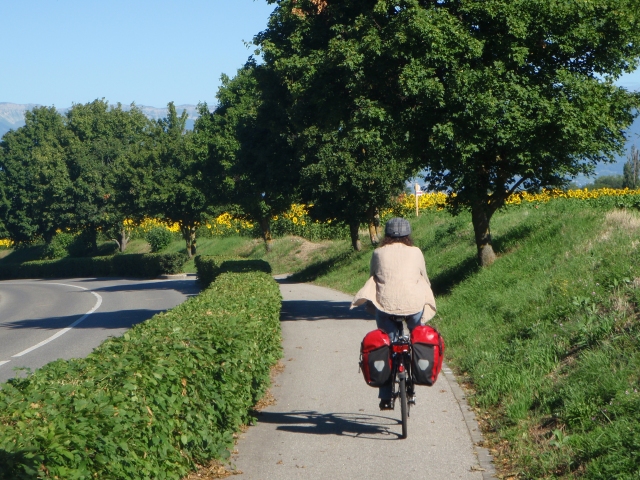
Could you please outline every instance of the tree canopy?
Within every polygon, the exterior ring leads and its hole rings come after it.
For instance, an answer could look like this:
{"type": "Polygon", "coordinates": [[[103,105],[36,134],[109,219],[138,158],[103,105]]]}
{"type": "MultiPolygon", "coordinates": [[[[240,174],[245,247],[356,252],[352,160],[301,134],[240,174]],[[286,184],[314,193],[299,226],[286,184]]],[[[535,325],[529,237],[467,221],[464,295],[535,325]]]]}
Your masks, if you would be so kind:
{"type": "MultiPolygon", "coordinates": [[[[636,67],[640,53],[639,0],[601,0],[589,2],[558,2],[550,0],[432,1],[419,0],[326,2],[319,0],[281,0],[272,16],[268,28],[256,38],[267,64],[279,73],[294,98],[295,124],[302,122],[301,138],[321,148],[331,142],[326,133],[339,137],[349,126],[340,122],[353,112],[352,118],[366,118],[361,131],[393,148],[393,158],[406,165],[405,169],[425,168],[430,188],[454,192],[453,210],[471,209],[480,263],[487,265],[495,259],[489,227],[491,217],[513,191],[563,185],[568,177],[591,173],[597,161],[612,161],[624,144],[624,129],[631,123],[639,98],[614,85],[612,80],[636,67]]],[[[314,156],[312,170],[322,171],[318,153],[314,156]]]]}
{"type": "Polygon", "coordinates": [[[268,250],[271,242],[270,219],[290,208],[292,201],[298,198],[299,170],[294,160],[294,152],[288,140],[290,128],[283,104],[286,104],[287,93],[273,77],[272,72],[249,61],[232,79],[224,75],[217,96],[219,103],[215,111],[210,113],[203,108],[195,126],[196,137],[204,144],[208,146],[205,177],[210,195],[219,204],[234,205],[237,212],[260,225],[263,238],[268,250]]]}
{"type": "Polygon", "coordinates": [[[150,203],[150,209],[153,213],[179,225],[183,237],[186,243],[187,254],[192,257],[196,252],[196,229],[206,218],[207,209],[210,202],[203,191],[203,178],[202,158],[194,138],[193,132],[186,132],[186,121],[188,116],[185,110],[179,117],[173,102],[169,102],[167,117],[157,120],[154,131],[155,145],[153,155],[149,158],[148,173],[152,179],[153,187],[150,203]]]}
{"type": "Polygon", "coordinates": [[[91,103],[74,105],[66,115],[67,129],[71,136],[66,154],[66,159],[69,176],[73,184],[72,192],[74,208],[70,212],[68,226],[73,230],[87,233],[94,250],[97,249],[96,237],[99,229],[116,238],[122,251],[126,246],[127,238],[123,223],[125,219],[137,220],[141,217],[141,206],[147,193],[135,188],[132,183],[137,176],[132,170],[135,164],[138,169],[145,167],[139,164],[140,156],[144,157],[149,147],[149,121],[135,105],[125,112],[120,103],[112,109],[105,100],[97,100],[91,103]]]}
{"type": "Polygon", "coordinates": [[[0,144],[0,188],[2,192],[0,199],[0,216],[9,235],[15,242],[26,242],[38,237],[48,240],[52,238],[58,228],[64,228],[70,222],[69,213],[73,211],[72,191],[73,187],[66,163],[66,153],[71,138],[65,127],[64,118],[52,107],[37,107],[25,113],[25,126],[4,135],[0,144]]]}
{"type": "Polygon", "coordinates": [[[390,205],[393,196],[403,190],[405,180],[415,173],[415,166],[398,150],[398,143],[403,141],[403,132],[397,128],[399,118],[391,99],[394,95],[385,84],[379,58],[364,54],[363,43],[369,40],[367,32],[375,26],[366,17],[371,11],[371,2],[343,2],[339,5],[329,5],[325,2],[286,2],[282,1],[271,17],[268,29],[256,37],[256,42],[261,46],[266,66],[286,89],[284,96],[290,100],[284,107],[290,128],[289,137],[298,165],[302,198],[313,205],[311,215],[323,220],[334,219],[350,226],[353,247],[358,249],[358,227],[365,221],[372,223],[377,211],[390,205]]]}

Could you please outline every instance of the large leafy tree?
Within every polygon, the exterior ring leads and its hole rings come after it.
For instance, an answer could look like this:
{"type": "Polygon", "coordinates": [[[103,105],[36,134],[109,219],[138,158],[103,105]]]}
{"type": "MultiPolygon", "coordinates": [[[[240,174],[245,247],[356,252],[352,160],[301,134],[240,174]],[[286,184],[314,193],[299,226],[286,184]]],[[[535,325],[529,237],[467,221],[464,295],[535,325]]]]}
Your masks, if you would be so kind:
{"type": "Polygon", "coordinates": [[[633,120],[632,112],[639,99],[613,84],[613,79],[636,66],[640,48],[639,2],[635,0],[576,2],[494,0],[454,2],[406,2],[397,13],[395,50],[397,56],[411,59],[399,72],[398,89],[405,97],[403,110],[414,153],[429,170],[427,176],[432,188],[455,192],[453,208],[471,210],[479,261],[486,266],[496,258],[491,242],[490,219],[512,192],[564,185],[568,178],[591,173],[598,162],[613,160],[624,144],[624,130],[633,120]]]}
{"type": "Polygon", "coordinates": [[[203,188],[201,147],[194,138],[193,132],[186,132],[187,111],[178,116],[174,103],[169,102],[167,117],[156,121],[154,136],[155,140],[154,155],[150,157],[149,172],[154,183],[154,189],[149,201],[149,206],[155,214],[179,225],[181,233],[185,241],[187,254],[192,257],[196,252],[196,230],[207,217],[207,209],[211,202],[207,197],[203,188]]]}
{"type": "Polygon", "coordinates": [[[120,104],[113,108],[104,100],[96,100],[90,103],[74,105],[67,113],[66,126],[72,137],[67,149],[67,161],[69,176],[73,183],[73,207],[69,222],[70,227],[86,234],[95,251],[97,247],[97,235],[100,230],[114,237],[123,252],[128,239],[124,223],[125,219],[135,220],[143,215],[147,193],[140,185],[147,182],[144,162],[149,150],[149,121],[135,105],[125,111],[120,104]]]}
{"type": "Polygon", "coordinates": [[[271,70],[250,60],[232,79],[224,75],[217,96],[219,103],[215,111],[210,114],[204,104],[195,126],[196,137],[207,146],[207,164],[204,177],[207,183],[211,198],[219,205],[230,204],[238,207],[238,213],[259,224],[268,251],[271,245],[270,218],[288,209],[298,193],[299,175],[294,160],[294,154],[288,140],[289,126],[285,108],[287,93],[275,79],[271,70]]]}
{"type": "Polygon", "coordinates": [[[73,211],[72,192],[72,180],[67,173],[66,154],[70,138],[64,124],[64,118],[54,108],[38,107],[25,113],[25,125],[4,135],[0,147],[0,217],[10,238],[17,242],[30,242],[39,238],[50,241],[57,229],[69,224],[69,212],[73,211]]]}
{"type": "Polygon", "coordinates": [[[562,185],[568,177],[591,173],[597,161],[612,161],[624,144],[624,128],[630,124],[639,98],[612,84],[616,77],[635,68],[640,53],[639,0],[596,0],[588,2],[558,2],[554,0],[438,0],[359,1],[281,0],[273,15],[268,29],[257,38],[268,64],[275,66],[292,93],[299,111],[309,113],[308,123],[323,131],[323,123],[316,120],[317,109],[328,116],[340,110],[326,93],[342,98],[345,105],[359,104],[358,114],[375,105],[380,117],[394,127],[376,129],[361,123],[364,132],[379,133],[385,143],[405,152],[396,158],[426,169],[431,188],[456,193],[451,205],[455,212],[470,209],[480,264],[489,265],[494,259],[489,220],[512,192],[562,185]],[[317,81],[335,53],[335,68],[330,70],[336,90],[330,92],[317,81]],[[360,90],[366,93],[358,98],[375,101],[358,103],[345,101],[360,90]]]}
{"type": "MultiPolygon", "coordinates": [[[[390,94],[378,56],[364,55],[364,44],[370,39],[366,32],[375,28],[372,21],[362,21],[372,10],[372,2],[346,1],[335,5],[318,1],[282,1],[270,19],[269,28],[256,37],[256,41],[261,47],[266,64],[285,88],[290,101],[285,110],[293,132],[289,137],[298,159],[303,198],[314,205],[311,214],[324,220],[334,219],[349,225],[354,249],[360,249],[358,231],[361,223],[367,221],[372,227],[378,210],[389,205],[393,195],[403,190],[405,180],[415,172],[415,165],[398,149],[398,142],[403,142],[403,133],[398,127],[397,111],[388,99],[390,94]]],[[[372,228],[372,241],[378,241],[372,228]]]]}

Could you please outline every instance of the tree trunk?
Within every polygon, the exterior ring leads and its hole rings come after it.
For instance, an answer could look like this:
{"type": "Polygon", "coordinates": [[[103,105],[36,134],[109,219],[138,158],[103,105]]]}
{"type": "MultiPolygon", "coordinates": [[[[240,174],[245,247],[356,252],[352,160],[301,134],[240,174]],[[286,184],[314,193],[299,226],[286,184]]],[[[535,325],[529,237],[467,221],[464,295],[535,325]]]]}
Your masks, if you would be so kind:
{"type": "Polygon", "coordinates": [[[124,253],[130,239],[130,236],[127,236],[126,229],[123,227],[121,230],[121,238],[119,242],[116,239],[116,243],[118,243],[119,248],[120,252],[124,253]]]}
{"type": "Polygon", "coordinates": [[[263,217],[259,219],[259,223],[263,240],[264,240],[266,252],[270,252],[272,249],[272,238],[270,228],[270,219],[267,217],[263,217]]]}
{"type": "Polygon", "coordinates": [[[193,256],[195,248],[195,229],[188,225],[181,225],[180,227],[181,233],[186,244],[186,251],[189,258],[193,256]]]}
{"type": "Polygon", "coordinates": [[[196,228],[192,226],[190,234],[191,242],[191,246],[190,251],[191,249],[191,255],[189,256],[194,256],[197,254],[196,235],[196,228]]]}
{"type": "Polygon", "coordinates": [[[359,222],[355,221],[355,222],[349,224],[350,234],[353,249],[356,251],[361,251],[362,247],[359,237],[359,222]]]}
{"type": "Polygon", "coordinates": [[[475,201],[472,207],[472,221],[474,229],[477,248],[478,261],[482,267],[491,265],[497,258],[492,246],[492,240],[490,230],[490,220],[493,213],[489,207],[481,201],[475,201]]]}
{"type": "Polygon", "coordinates": [[[380,218],[377,210],[374,206],[370,206],[367,212],[368,222],[368,227],[370,238],[371,244],[374,246],[379,243],[379,237],[378,228],[380,224],[380,218]]]}

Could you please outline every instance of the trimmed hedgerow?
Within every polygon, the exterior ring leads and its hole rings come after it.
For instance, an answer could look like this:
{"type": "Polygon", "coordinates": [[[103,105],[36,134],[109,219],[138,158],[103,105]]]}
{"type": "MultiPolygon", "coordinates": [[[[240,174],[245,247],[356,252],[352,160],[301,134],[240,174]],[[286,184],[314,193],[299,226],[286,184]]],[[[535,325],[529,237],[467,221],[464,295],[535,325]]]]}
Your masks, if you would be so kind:
{"type": "Polygon", "coordinates": [[[270,274],[272,271],[270,264],[263,260],[229,259],[224,257],[206,256],[196,256],[194,260],[199,281],[203,288],[208,287],[211,283],[215,281],[216,277],[222,273],[229,272],[241,273],[255,271],[261,271],[270,274]]]}
{"type": "Polygon", "coordinates": [[[27,278],[40,278],[124,276],[145,277],[153,277],[163,274],[170,274],[179,273],[187,259],[186,253],[164,253],[162,254],[137,254],[117,255],[105,257],[79,258],[66,258],[50,261],[33,261],[16,264],[3,264],[0,270],[0,279],[27,278]]]}
{"type": "Polygon", "coordinates": [[[0,391],[0,478],[22,479],[45,478],[83,479],[92,478],[129,479],[177,479],[211,458],[226,458],[233,443],[233,433],[250,420],[250,410],[268,387],[270,367],[281,357],[279,315],[281,300],[278,285],[265,273],[253,272],[242,274],[224,274],[208,289],[172,310],[158,315],[134,327],[121,337],[107,340],[85,359],[59,360],[49,364],[25,379],[14,379],[3,385],[0,391]]]}

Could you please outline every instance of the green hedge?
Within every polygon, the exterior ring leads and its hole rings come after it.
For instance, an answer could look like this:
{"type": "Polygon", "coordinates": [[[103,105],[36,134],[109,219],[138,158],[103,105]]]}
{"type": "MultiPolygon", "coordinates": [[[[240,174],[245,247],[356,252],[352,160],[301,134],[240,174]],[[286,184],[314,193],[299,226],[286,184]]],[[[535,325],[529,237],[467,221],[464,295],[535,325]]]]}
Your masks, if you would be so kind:
{"type": "Polygon", "coordinates": [[[255,271],[260,271],[270,274],[272,270],[270,264],[263,260],[229,259],[228,257],[206,256],[196,256],[194,261],[196,268],[199,281],[204,289],[215,281],[216,277],[222,273],[229,272],[241,273],[255,271]]]}
{"type": "Polygon", "coordinates": [[[79,258],[65,258],[57,260],[46,260],[25,262],[20,264],[3,264],[0,270],[0,279],[30,278],[75,277],[133,276],[138,277],[155,277],[162,274],[180,273],[188,257],[183,253],[165,253],[163,254],[137,254],[117,255],[105,257],[79,258]]]}
{"type": "Polygon", "coordinates": [[[208,289],[179,306],[134,327],[123,336],[107,340],[85,359],[59,360],[49,364],[25,379],[14,379],[0,386],[0,478],[22,480],[38,478],[67,480],[97,478],[122,479],[178,479],[212,458],[226,458],[233,443],[233,433],[250,420],[250,410],[268,387],[270,367],[281,357],[279,314],[281,299],[277,283],[267,274],[255,272],[243,274],[224,274],[208,289]]]}

